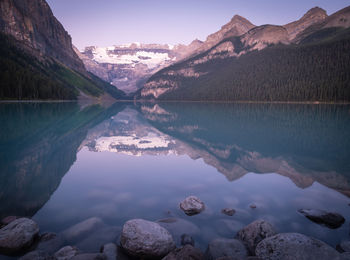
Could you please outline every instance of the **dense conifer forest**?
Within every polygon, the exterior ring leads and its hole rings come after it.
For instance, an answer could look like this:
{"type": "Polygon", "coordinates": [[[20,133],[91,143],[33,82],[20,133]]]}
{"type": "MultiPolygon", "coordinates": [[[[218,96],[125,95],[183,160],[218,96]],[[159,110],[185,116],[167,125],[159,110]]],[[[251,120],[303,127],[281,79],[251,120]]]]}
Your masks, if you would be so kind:
{"type": "MultiPolygon", "coordinates": [[[[334,102],[350,101],[350,30],[334,29],[321,30],[305,38],[301,44],[271,46],[261,51],[253,51],[236,58],[214,59],[194,67],[196,72],[202,72],[206,74],[197,78],[186,78],[178,75],[176,76],[162,75],[163,71],[179,69],[186,66],[187,61],[175,65],[165,69],[159,73],[154,75],[150,80],[155,80],[160,78],[177,82],[179,87],[160,96],[159,99],[168,100],[209,100],[232,101],[292,101],[296,102],[311,101],[334,102]]],[[[237,49],[239,42],[236,38],[230,39],[237,49]]]]}

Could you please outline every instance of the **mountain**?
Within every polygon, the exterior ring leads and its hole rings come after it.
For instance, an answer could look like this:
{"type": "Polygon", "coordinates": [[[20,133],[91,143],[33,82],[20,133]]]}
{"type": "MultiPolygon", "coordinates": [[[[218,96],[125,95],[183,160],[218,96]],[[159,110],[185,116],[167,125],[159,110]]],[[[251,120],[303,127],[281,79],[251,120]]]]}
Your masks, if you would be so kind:
{"type": "Polygon", "coordinates": [[[127,93],[135,92],[137,90],[147,81],[150,76],[161,69],[187,57],[202,45],[202,42],[198,40],[194,40],[191,44],[187,45],[180,44],[173,46],[166,44],[146,44],[136,43],[106,47],[100,47],[94,46],[86,47],[81,53],[76,50],[78,55],[84,63],[87,70],[122,90],[127,93]]]}
{"type": "MultiPolygon", "coordinates": [[[[237,30],[208,49],[200,52],[183,61],[161,70],[151,77],[135,97],[139,99],[187,100],[260,101],[350,101],[350,62],[350,31],[349,26],[350,12],[348,7],[330,16],[326,15],[325,11],[319,8],[314,8],[309,11],[299,20],[284,26],[272,25],[263,25],[254,27],[242,35],[237,36],[237,30]]],[[[224,29],[220,35],[227,35],[224,29]]]]}
{"type": "Polygon", "coordinates": [[[71,37],[65,30],[61,24],[54,16],[49,6],[45,0],[2,0],[0,3],[0,64],[1,70],[0,74],[2,79],[0,86],[0,99],[75,99],[80,95],[86,96],[101,97],[108,91],[108,96],[119,98],[123,96],[122,92],[88,73],[83,64],[73,49],[71,37]]]}

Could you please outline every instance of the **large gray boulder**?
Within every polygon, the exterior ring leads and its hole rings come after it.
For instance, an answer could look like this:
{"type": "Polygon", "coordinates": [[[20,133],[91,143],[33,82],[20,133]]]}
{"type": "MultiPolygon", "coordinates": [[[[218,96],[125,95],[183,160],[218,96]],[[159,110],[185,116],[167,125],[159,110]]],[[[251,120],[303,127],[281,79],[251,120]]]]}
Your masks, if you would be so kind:
{"type": "Polygon", "coordinates": [[[207,249],[205,253],[205,258],[209,260],[215,260],[222,257],[228,257],[232,260],[239,260],[244,259],[248,256],[247,251],[245,247],[242,242],[236,239],[217,238],[210,242],[207,249]]]}
{"type": "Polygon", "coordinates": [[[160,258],[166,255],[175,248],[175,244],[171,235],[166,229],[162,227],[157,223],[141,219],[134,219],[126,222],[123,227],[121,237],[121,245],[130,255],[147,258],[160,258]]]}
{"type": "Polygon", "coordinates": [[[14,253],[22,250],[31,246],[35,239],[38,235],[39,231],[39,227],[33,220],[26,218],[20,218],[13,221],[1,229],[0,230],[0,252],[5,253],[14,253]]]}
{"type": "Polygon", "coordinates": [[[198,197],[194,196],[190,196],[188,197],[180,203],[180,207],[185,213],[186,214],[190,216],[198,214],[204,210],[205,209],[205,205],[204,204],[198,197]]]}
{"type": "Polygon", "coordinates": [[[339,213],[329,212],[323,210],[311,209],[300,209],[299,212],[309,219],[314,222],[325,226],[329,228],[334,229],[338,228],[345,222],[345,218],[341,215],[339,213]]]}
{"type": "Polygon", "coordinates": [[[202,260],[204,259],[204,255],[203,254],[200,250],[196,248],[191,245],[185,245],[184,247],[177,249],[171,252],[165,257],[161,260],[202,260]]]}
{"type": "Polygon", "coordinates": [[[264,220],[256,220],[242,229],[237,233],[236,238],[240,240],[244,243],[248,250],[250,255],[255,255],[255,249],[258,243],[264,239],[271,236],[275,235],[276,233],[275,229],[271,224],[264,220]]]}
{"type": "Polygon", "coordinates": [[[321,241],[298,233],[282,233],[265,239],[258,244],[256,248],[256,255],[262,259],[277,260],[283,259],[288,260],[296,259],[301,260],[311,260],[330,259],[334,260],[336,259],[340,259],[340,255],[335,249],[321,241]]]}
{"type": "Polygon", "coordinates": [[[103,221],[99,218],[95,217],[92,217],[74,225],[67,229],[62,232],[62,235],[67,242],[70,243],[74,244],[78,241],[84,238],[88,235],[89,235],[98,229],[104,226],[104,225],[103,221]]]}

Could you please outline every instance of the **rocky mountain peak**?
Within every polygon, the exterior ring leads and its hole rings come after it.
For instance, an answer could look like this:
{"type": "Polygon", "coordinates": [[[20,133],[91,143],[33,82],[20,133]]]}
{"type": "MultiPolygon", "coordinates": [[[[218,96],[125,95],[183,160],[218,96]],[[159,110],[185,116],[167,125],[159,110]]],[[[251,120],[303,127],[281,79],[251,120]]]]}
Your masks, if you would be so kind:
{"type": "Polygon", "coordinates": [[[300,33],[310,26],[321,22],[325,20],[328,16],[325,10],[321,8],[317,7],[315,7],[306,12],[302,17],[302,18],[294,22],[288,24],[284,26],[287,30],[289,35],[289,39],[292,40],[296,38],[299,33],[300,33]]]}

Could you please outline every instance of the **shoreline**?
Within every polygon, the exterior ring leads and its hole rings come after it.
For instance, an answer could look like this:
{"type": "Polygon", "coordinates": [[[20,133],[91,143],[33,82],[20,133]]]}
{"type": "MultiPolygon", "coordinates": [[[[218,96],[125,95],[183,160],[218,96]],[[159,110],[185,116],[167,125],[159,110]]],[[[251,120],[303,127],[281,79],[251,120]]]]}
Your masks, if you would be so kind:
{"type": "MultiPolygon", "coordinates": [[[[332,102],[328,101],[323,102],[319,101],[231,101],[209,100],[116,100],[112,103],[122,102],[129,103],[155,103],[153,104],[160,103],[211,103],[236,104],[234,103],[241,104],[293,104],[316,105],[350,105],[350,102],[332,102]]],[[[68,103],[81,102],[81,100],[0,100],[0,104],[3,103],[68,103]]]]}

